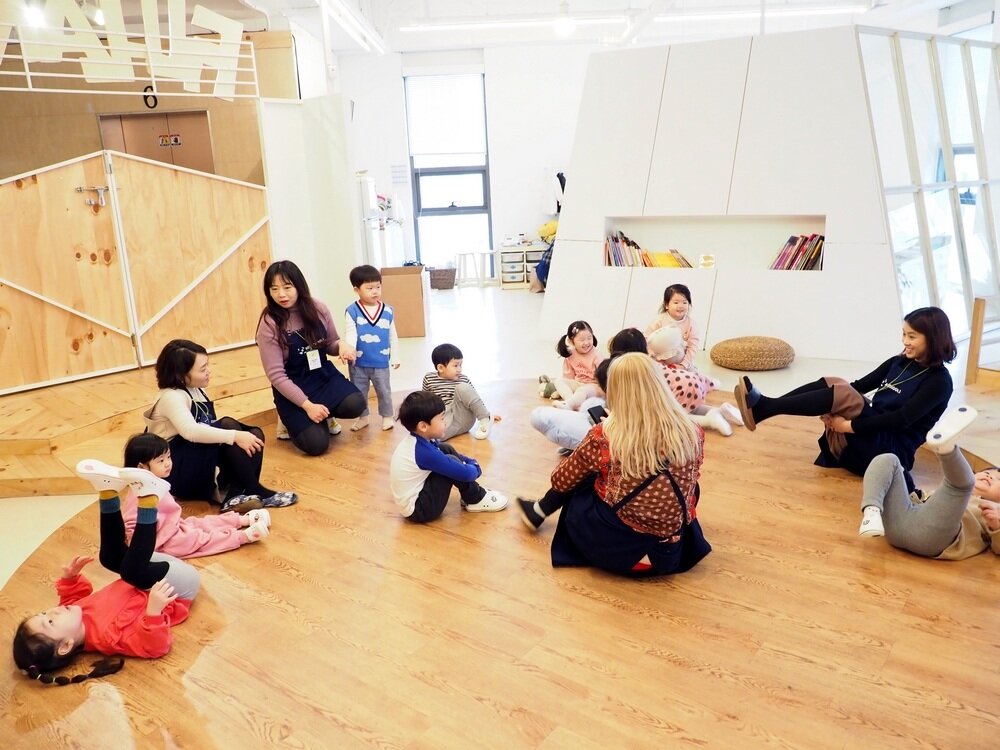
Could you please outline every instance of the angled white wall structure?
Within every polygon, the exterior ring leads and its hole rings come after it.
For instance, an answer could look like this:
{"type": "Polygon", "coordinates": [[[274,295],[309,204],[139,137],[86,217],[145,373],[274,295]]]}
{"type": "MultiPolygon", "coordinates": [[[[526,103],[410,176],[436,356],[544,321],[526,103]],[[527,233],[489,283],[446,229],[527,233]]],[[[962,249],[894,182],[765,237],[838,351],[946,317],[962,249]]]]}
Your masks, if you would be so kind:
{"type": "Polygon", "coordinates": [[[800,356],[877,361],[898,349],[901,318],[857,33],[853,26],[834,29],[593,54],[590,61],[570,168],[565,201],[542,318],[543,335],[557,337],[572,320],[587,319],[603,340],[624,326],[644,327],[655,315],[665,286],[679,281],[693,288],[693,316],[701,327],[706,348],[721,340],[742,335],[772,335],[788,341],[800,356]],[[619,228],[651,250],[679,249],[695,263],[702,252],[716,255],[715,269],[608,268],[603,265],[604,233],[619,228]],[[790,234],[822,232],[826,234],[822,271],[770,271],[768,266],[790,234]]]}

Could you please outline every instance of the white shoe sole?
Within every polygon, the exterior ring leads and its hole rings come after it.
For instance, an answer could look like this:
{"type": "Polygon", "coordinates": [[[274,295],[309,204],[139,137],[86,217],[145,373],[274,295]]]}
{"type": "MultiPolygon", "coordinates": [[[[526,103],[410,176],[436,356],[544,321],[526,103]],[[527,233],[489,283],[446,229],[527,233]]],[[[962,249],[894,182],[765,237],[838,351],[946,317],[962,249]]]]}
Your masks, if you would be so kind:
{"type": "Polygon", "coordinates": [[[978,414],[976,408],[966,405],[949,408],[927,434],[926,439],[927,446],[936,452],[949,452],[959,434],[972,424],[978,414]]]}
{"type": "Polygon", "coordinates": [[[114,467],[94,459],[86,459],[77,463],[75,471],[77,475],[91,482],[95,489],[99,491],[106,490],[112,490],[119,491],[125,488],[129,484],[128,480],[122,477],[118,467],[114,467]]]}

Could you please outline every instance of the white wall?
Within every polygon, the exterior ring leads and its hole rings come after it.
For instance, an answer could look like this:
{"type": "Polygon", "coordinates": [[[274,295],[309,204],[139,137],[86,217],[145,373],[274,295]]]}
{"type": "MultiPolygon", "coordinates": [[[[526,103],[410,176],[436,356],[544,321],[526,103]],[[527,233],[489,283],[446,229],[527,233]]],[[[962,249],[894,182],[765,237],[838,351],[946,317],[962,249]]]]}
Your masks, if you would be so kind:
{"type": "MultiPolygon", "coordinates": [[[[341,55],[339,59],[339,85],[347,110],[348,158],[351,174],[361,170],[367,170],[368,176],[374,179],[378,191],[383,194],[397,194],[402,201],[405,254],[409,258],[415,258],[412,213],[413,203],[411,186],[409,180],[409,165],[401,55],[392,53],[384,55],[341,55]],[[406,182],[393,185],[391,165],[402,165],[406,171],[406,182]]],[[[360,214],[356,214],[354,229],[360,243],[361,229],[360,214]]]]}
{"type": "Polygon", "coordinates": [[[544,47],[497,47],[484,50],[485,83],[493,210],[493,231],[494,249],[505,237],[524,232],[531,236],[539,226],[552,218],[555,210],[552,198],[556,172],[563,171],[570,183],[573,179],[568,169],[588,59],[592,49],[591,45],[563,45],[544,47]]]}
{"type": "Polygon", "coordinates": [[[314,36],[301,25],[291,21],[289,25],[292,33],[295,45],[295,54],[300,90],[300,96],[305,99],[324,96],[328,93],[335,93],[329,90],[328,81],[327,58],[325,54],[322,39],[314,36]]]}
{"type": "Polygon", "coordinates": [[[348,276],[349,270],[360,262],[360,246],[355,235],[354,181],[348,167],[346,137],[341,97],[331,96],[300,101],[266,100],[261,101],[261,123],[274,260],[293,260],[304,273],[314,296],[327,303],[334,312],[344,309],[354,299],[348,276]]]}
{"type": "MultiPolygon", "coordinates": [[[[527,47],[490,48],[482,52],[482,67],[485,77],[488,135],[489,139],[494,248],[506,235],[533,231],[550,218],[544,211],[544,199],[551,195],[556,171],[566,171],[569,182],[573,179],[566,168],[572,146],[588,56],[591,45],[542,45],[527,47]]],[[[354,102],[353,120],[348,126],[351,171],[367,170],[381,193],[397,193],[403,201],[406,256],[414,257],[413,219],[402,68],[444,72],[451,56],[467,71],[470,52],[438,53],[421,61],[414,55],[344,55],[339,58],[339,85],[346,102],[354,102]],[[392,164],[406,167],[407,183],[392,184],[392,164]]]]}

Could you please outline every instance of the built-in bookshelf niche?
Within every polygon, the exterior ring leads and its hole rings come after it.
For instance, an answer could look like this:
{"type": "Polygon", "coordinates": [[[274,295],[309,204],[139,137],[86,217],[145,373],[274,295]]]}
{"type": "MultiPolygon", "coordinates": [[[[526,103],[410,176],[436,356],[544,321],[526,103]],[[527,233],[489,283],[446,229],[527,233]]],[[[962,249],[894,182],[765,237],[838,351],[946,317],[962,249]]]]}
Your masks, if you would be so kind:
{"type": "Polygon", "coordinates": [[[713,256],[714,267],[719,270],[768,270],[792,237],[825,236],[826,217],[818,215],[741,216],[713,215],[709,216],[662,216],[654,217],[612,216],[605,219],[605,237],[617,236],[619,232],[628,237],[649,254],[676,252],[688,260],[694,268],[699,268],[701,256],[713,256]]]}

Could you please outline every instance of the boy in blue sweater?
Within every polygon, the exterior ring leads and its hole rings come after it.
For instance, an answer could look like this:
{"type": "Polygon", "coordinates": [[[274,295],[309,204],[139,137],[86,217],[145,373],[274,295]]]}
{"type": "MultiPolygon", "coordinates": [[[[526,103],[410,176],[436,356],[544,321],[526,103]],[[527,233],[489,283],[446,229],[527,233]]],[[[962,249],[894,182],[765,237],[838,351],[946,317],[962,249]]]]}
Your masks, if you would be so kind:
{"type": "MultiPolygon", "coordinates": [[[[399,344],[393,308],[382,302],[382,277],[378,269],[368,264],[352,268],[349,277],[358,300],[347,307],[345,313],[345,329],[340,348],[340,358],[349,364],[349,375],[352,382],[367,399],[370,386],[374,386],[377,397],[379,414],[382,418],[382,430],[393,429],[393,408],[390,381],[390,369],[398,369],[400,365],[398,358],[399,344]]],[[[369,411],[367,407],[350,429],[355,432],[369,425],[369,411]]]]}
{"type": "Polygon", "coordinates": [[[507,506],[508,499],[495,491],[483,489],[475,480],[483,473],[479,465],[473,458],[461,455],[450,446],[439,442],[446,432],[445,405],[440,397],[428,391],[417,391],[408,395],[400,406],[399,421],[411,433],[397,446],[390,463],[390,484],[394,499],[404,517],[416,523],[429,522],[439,517],[447,504],[453,486],[459,490],[463,509],[472,512],[498,512],[507,506]]]}

